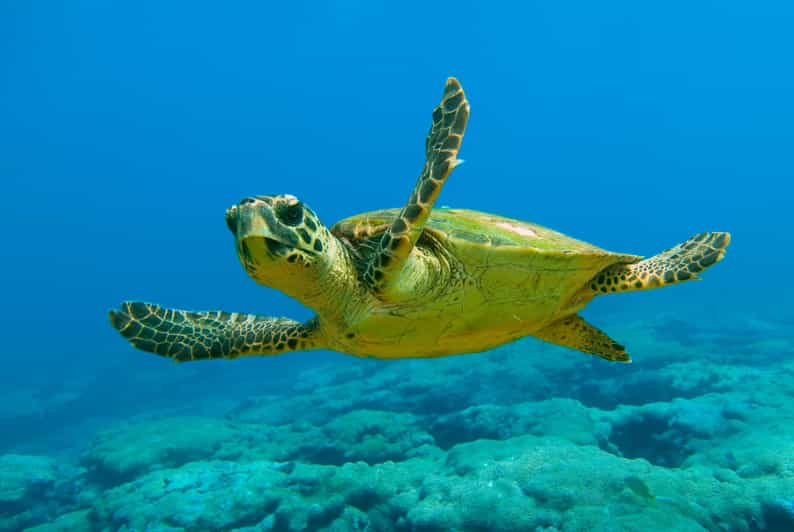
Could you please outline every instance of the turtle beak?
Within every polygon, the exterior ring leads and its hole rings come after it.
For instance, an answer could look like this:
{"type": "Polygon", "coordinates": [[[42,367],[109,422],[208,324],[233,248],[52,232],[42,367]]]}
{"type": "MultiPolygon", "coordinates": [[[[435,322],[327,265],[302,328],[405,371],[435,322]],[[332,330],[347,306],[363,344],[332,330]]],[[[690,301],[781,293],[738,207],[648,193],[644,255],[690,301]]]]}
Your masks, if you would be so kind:
{"type": "Polygon", "coordinates": [[[245,198],[238,204],[227,209],[225,215],[227,225],[235,236],[241,256],[249,262],[258,262],[265,257],[273,258],[285,256],[296,243],[297,237],[290,232],[283,230],[277,222],[271,207],[268,203],[257,198],[245,198]]]}
{"type": "Polygon", "coordinates": [[[228,227],[232,233],[237,233],[238,215],[238,210],[236,205],[230,207],[226,210],[225,217],[226,223],[228,227]]]}

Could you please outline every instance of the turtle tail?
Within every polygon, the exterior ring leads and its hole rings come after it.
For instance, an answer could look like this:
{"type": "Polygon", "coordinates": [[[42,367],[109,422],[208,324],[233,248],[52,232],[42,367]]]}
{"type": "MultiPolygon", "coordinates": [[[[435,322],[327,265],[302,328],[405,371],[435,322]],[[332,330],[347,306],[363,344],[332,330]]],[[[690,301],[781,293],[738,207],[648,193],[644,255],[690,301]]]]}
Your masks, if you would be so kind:
{"type": "Polygon", "coordinates": [[[703,232],[676,246],[647,259],[632,264],[615,264],[604,269],[591,280],[589,286],[596,294],[644,290],[661,287],[686,281],[699,279],[698,274],[722,260],[731,239],[730,234],[726,232],[703,232]]]}

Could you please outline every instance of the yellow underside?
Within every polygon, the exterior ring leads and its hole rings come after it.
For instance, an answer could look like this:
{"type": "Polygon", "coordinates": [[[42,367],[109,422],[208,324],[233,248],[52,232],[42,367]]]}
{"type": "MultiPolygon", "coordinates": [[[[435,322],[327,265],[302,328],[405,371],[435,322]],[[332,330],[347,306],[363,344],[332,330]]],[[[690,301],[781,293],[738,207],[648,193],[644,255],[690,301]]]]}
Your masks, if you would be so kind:
{"type": "Polygon", "coordinates": [[[508,252],[503,248],[492,253],[469,253],[464,249],[454,250],[455,255],[465,264],[468,276],[463,286],[436,287],[432,295],[423,294],[392,304],[376,303],[344,330],[334,331],[329,347],[350,354],[380,358],[434,357],[483,351],[531,334],[551,322],[577,312],[593,298],[592,292],[582,287],[604,267],[615,262],[614,256],[593,256],[528,254],[524,251],[508,252]]]}

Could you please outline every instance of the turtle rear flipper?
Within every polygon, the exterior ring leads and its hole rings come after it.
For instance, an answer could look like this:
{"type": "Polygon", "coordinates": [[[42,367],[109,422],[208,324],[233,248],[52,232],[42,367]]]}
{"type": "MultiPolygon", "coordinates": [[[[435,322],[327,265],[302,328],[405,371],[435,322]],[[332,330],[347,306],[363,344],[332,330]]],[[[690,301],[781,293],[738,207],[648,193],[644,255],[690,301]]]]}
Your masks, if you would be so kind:
{"type": "Polygon", "coordinates": [[[302,324],[292,319],[255,316],[250,314],[230,313],[219,311],[196,312],[163,308],[157,305],[139,302],[124,302],[118,310],[111,310],[109,314],[111,324],[137,348],[173,359],[178,362],[218,358],[235,358],[247,355],[277,355],[285,352],[320,348],[318,321],[314,319],[302,324]]]}
{"type": "Polygon", "coordinates": [[[610,338],[607,334],[586,322],[583,318],[577,315],[572,315],[552,323],[532,335],[542,340],[590,354],[595,355],[608,360],[618,362],[631,362],[630,357],[622,345],[610,338]]]}
{"type": "Polygon", "coordinates": [[[598,274],[589,284],[590,289],[597,293],[611,293],[642,290],[661,287],[685,281],[699,279],[698,274],[722,260],[731,239],[729,232],[703,232],[676,246],[647,259],[631,264],[616,264],[608,267],[598,274]]]}
{"type": "Polygon", "coordinates": [[[372,254],[363,277],[365,281],[375,294],[380,294],[387,290],[400,273],[420,235],[443,185],[455,166],[460,163],[457,156],[469,116],[469,105],[460,83],[452,77],[447,80],[441,101],[432,114],[432,125],[426,140],[426,158],[424,167],[406,205],[402,209],[397,217],[381,237],[377,250],[372,254]]]}

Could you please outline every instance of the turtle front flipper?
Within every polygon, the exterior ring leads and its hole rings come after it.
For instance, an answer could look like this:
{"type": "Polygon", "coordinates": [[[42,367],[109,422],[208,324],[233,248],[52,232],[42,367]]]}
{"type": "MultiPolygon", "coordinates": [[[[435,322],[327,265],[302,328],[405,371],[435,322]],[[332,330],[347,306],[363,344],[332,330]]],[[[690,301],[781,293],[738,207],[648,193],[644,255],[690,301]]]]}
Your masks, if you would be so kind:
{"type": "Polygon", "coordinates": [[[372,255],[364,275],[364,280],[374,293],[379,294],[387,291],[402,269],[420,235],[443,185],[455,166],[460,163],[457,156],[469,115],[469,106],[460,83],[454,78],[448,78],[441,101],[432,114],[432,125],[426,140],[426,160],[423,169],[406,205],[381,238],[376,251],[372,255]]]}
{"type": "Polygon", "coordinates": [[[235,358],[248,355],[277,355],[285,352],[321,348],[317,318],[303,324],[286,318],[261,317],[256,315],[214,311],[196,312],[163,308],[157,305],[139,302],[124,302],[118,310],[111,310],[109,314],[112,325],[136,348],[170,358],[178,362],[220,358],[235,358]]]}
{"type": "Polygon", "coordinates": [[[612,361],[621,362],[630,362],[631,360],[624,347],[612,339],[602,331],[591,325],[578,315],[574,315],[563,318],[548,325],[532,335],[542,340],[574,349],[612,361]]]}

